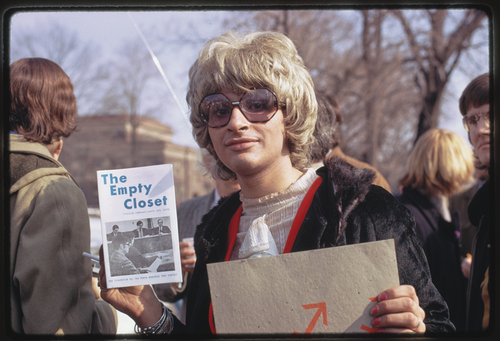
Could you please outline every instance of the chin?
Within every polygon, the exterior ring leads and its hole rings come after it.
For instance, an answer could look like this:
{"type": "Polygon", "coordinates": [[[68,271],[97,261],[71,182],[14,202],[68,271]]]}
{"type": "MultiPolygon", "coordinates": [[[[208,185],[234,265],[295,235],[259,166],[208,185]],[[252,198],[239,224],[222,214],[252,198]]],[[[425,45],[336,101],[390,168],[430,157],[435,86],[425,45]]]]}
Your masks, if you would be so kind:
{"type": "Polygon", "coordinates": [[[483,152],[477,153],[478,157],[482,164],[487,166],[490,167],[490,155],[489,151],[485,151],[483,152]]]}

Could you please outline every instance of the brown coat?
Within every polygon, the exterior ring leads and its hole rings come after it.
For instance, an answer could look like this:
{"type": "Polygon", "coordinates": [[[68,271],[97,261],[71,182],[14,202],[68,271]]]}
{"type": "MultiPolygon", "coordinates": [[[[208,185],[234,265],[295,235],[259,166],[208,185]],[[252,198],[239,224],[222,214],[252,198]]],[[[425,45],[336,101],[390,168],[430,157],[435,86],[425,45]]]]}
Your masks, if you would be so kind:
{"type": "Polygon", "coordinates": [[[99,333],[112,334],[116,333],[116,312],[104,301],[95,299],[91,283],[92,278],[90,259],[82,256],[82,252],[90,252],[90,230],[88,212],[84,195],[65,168],[53,158],[46,147],[41,144],[27,141],[20,135],[11,134],[10,145],[10,170],[11,174],[10,201],[10,275],[11,325],[14,332],[22,334],[76,334],[99,333]]]}
{"type": "Polygon", "coordinates": [[[358,160],[344,154],[339,146],[337,146],[326,156],[326,160],[333,158],[335,155],[345,160],[350,164],[357,168],[367,168],[373,170],[376,174],[373,184],[377,185],[382,187],[391,193],[391,189],[387,181],[383,176],[376,168],[369,164],[358,160]]]}

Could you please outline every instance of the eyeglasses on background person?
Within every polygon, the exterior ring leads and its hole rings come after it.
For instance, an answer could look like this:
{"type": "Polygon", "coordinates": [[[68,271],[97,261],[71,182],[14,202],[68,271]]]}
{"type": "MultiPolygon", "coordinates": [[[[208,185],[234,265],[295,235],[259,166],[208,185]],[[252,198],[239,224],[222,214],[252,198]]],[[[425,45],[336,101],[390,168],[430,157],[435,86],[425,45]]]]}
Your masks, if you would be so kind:
{"type": "Polygon", "coordinates": [[[480,119],[482,117],[487,128],[490,128],[490,124],[489,111],[482,113],[464,116],[462,120],[464,128],[465,128],[467,132],[470,132],[471,130],[475,130],[480,119]]]}
{"type": "Polygon", "coordinates": [[[199,111],[204,121],[209,127],[216,128],[225,126],[229,123],[234,106],[237,106],[248,121],[253,123],[260,122],[268,122],[275,114],[279,107],[277,96],[269,88],[255,88],[250,91],[243,94],[239,101],[233,102],[228,97],[221,93],[210,94],[204,97],[200,103],[199,107],[199,111]]]}

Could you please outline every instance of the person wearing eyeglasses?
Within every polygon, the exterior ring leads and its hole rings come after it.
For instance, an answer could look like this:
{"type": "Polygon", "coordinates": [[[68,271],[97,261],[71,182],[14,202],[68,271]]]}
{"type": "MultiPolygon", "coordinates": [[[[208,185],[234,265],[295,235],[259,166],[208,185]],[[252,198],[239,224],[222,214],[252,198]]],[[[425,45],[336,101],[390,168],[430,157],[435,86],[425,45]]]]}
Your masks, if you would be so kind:
{"type": "Polygon", "coordinates": [[[222,179],[237,179],[242,189],[220,201],[218,205],[205,215],[195,237],[197,259],[187,300],[186,326],[182,324],[156,297],[149,286],[106,289],[105,273],[101,270],[102,297],[120,310],[126,312],[136,321],[136,332],[140,334],[176,334],[188,332],[206,335],[215,334],[207,272],[208,263],[272,256],[287,253],[386,239],[395,239],[401,285],[381,292],[371,312],[373,316],[372,325],[378,332],[402,332],[413,333],[454,331],[454,327],[449,320],[447,307],[431,280],[425,257],[414,231],[414,221],[409,211],[397,202],[393,196],[381,187],[371,185],[374,175],[371,170],[357,169],[341,159],[333,159],[317,171],[308,167],[307,150],[311,143],[316,119],[317,103],[311,77],[291,40],[278,32],[257,32],[242,36],[230,32],[211,40],[204,46],[190,71],[187,99],[190,109],[194,136],[200,148],[206,148],[216,161],[215,176],[222,179]]]}
{"type": "MultiPolygon", "coordinates": [[[[490,232],[491,218],[490,207],[491,183],[488,179],[475,194],[468,208],[469,221],[478,228],[474,241],[471,267],[468,286],[466,329],[470,331],[480,331],[489,328],[490,310],[490,293],[492,289],[492,284],[490,280],[490,232]]],[[[490,92],[489,73],[485,73],[472,80],[464,90],[459,100],[459,108],[462,115],[464,127],[468,133],[469,140],[481,164],[489,169],[490,165],[490,92]]]]}

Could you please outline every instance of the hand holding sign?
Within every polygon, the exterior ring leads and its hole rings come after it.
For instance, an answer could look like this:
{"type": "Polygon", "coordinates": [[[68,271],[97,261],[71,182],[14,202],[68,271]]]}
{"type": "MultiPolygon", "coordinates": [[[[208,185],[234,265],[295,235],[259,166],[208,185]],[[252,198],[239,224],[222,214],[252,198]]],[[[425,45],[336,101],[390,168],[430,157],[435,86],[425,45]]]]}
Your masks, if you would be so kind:
{"type": "Polygon", "coordinates": [[[419,305],[419,301],[414,288],[408,285],[404,285],[395,287],[385,291],[378,296],[379,303],[372,307],[371,312],[374,317],[372,324],[376,327],[378,332],[400,333],[405,332],[415,332],[422,333],[426,331],[426,327],[423,321],[425,317],[425,313],[419,305]]]}

